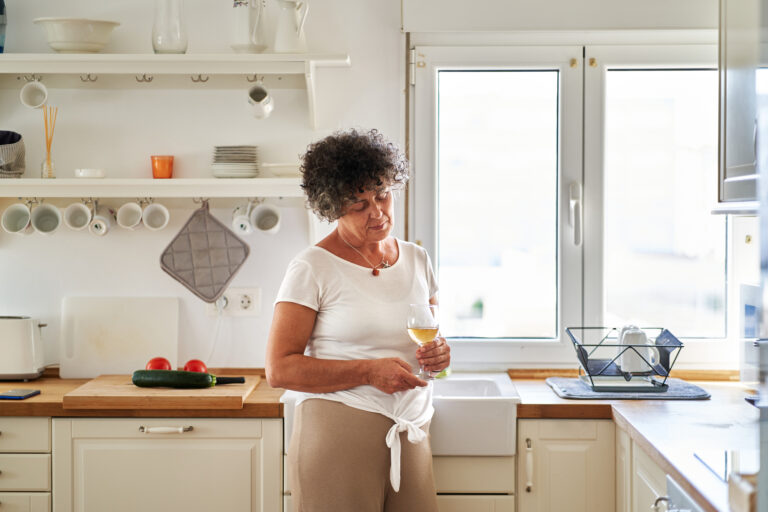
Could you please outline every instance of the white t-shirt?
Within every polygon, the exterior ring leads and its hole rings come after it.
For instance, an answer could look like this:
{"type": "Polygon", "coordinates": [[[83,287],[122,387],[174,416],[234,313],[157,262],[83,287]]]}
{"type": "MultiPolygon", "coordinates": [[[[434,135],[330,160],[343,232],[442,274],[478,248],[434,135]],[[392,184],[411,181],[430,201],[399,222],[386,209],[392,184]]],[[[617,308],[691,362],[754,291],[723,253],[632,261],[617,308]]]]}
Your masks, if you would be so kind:
{"type": "MultiPolygon", "coordinates": [[[[293,302],[317,311],[316,321],[305,350],[305,355],[321,359],[352,360],[400,357],[417,370],[416,346],[407,335],[406,324],[409,304],[427,303],[437,292],[437,284],[428,254],[424,249],[412,243],[397,240],[400,258],[389,268],[381,269],[378,276],[372,275],[372,269],[354,264],[316,246],[307,248],[294,258],[289,265],[275,302],[293,302]]],[[[367,385],[330,393],[298,393],[296,404],[312,397],[342,402],[352,407],[382,414],[396,422],[387,435],[387,444],[391,449],[390,476],[394,490],[399,490],[400,470],[400,453],[399,432],[407,431],[409,442],[421,442],[426,436],[420,428],[432,418],[432,383],[427,387],[389,394],[367,385]]]]}

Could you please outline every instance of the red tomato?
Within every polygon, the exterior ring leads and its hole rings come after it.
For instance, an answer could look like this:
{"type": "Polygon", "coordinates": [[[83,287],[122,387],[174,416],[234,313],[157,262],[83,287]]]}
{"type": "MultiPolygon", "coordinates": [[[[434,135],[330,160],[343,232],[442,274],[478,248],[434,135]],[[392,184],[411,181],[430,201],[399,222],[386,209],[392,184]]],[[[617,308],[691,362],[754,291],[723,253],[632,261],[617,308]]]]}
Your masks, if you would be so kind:
{"type": "Polygon", "coordinates": [[[172,368],[170,362],[166,358],[160,357],[155,357],[150,360],[146,365],[145,369],[149,370],[153,370],[157,369],[162,370],[171,370],[172,368]]]}
{"type": "Polygon", "coordinates": [[[206,365],[200,360],[196,359],[188,360],[184,367],[184,371],[207,373],[208,371],[206,365]]]}

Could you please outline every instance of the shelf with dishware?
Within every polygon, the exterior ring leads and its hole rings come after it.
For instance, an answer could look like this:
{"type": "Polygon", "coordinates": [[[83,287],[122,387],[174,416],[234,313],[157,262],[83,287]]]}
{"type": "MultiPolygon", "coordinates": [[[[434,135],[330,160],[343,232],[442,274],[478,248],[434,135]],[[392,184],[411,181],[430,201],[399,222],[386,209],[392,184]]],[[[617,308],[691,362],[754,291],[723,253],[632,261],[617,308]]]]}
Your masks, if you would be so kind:
{"type": "Polygon", "coordinates": [[[91,53],[65,54],[7,53],[0,55],[0,87],[18,87],[20,81],[39,80],[51,87],[105,87],[120,88],[151,87],[160,88],[203,87],[226,88],[242,87],[260,81],[273,88],[306,88],[309,116],[312,127],[316,127],[316,91],[317,69],[322,68],[350,67],[350,55],[342,54],[166,54],[113,54],[91,53]]]}
{"type": "Polygon", "coordinates": [[[0,197],[11,198],[33,197],[64,198],[96,197],[101,198],[124,198],[128,197],[145,198],[226,198],[275,197],[294,198],[303,197],[303,192],[300,186],[300,178],[296,177],[244,178],[221,179],[213,178],[187,179],[162,179],[144,178],[122,179],[75,178],[55,179],[12,179],[0,180],[0,197]]]}

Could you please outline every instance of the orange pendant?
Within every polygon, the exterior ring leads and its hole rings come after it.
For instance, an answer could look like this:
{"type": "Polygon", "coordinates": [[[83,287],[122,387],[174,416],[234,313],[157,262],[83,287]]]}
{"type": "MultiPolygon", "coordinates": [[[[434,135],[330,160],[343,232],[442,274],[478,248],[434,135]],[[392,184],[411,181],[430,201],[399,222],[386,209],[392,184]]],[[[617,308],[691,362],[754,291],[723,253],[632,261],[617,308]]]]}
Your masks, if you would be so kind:
{"type": "Polygon", "coordinates": [[[378,276],[379,274],[379,270],[378,268],[374,268],[372,271],[373,276],[378,276]]]}

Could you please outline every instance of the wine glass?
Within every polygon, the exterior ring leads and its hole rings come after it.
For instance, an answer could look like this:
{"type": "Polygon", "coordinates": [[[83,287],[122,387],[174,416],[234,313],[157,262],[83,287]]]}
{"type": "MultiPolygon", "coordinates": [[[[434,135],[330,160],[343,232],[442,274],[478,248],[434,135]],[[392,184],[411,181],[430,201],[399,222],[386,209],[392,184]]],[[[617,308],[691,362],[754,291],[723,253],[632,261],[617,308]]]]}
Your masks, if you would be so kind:
{"type": "MultiPolygon", "coordinates": [[[[434,341],[438,333],[439,327],[438,306],[431,304],[410,304],[407,319],[407,330],[411,340],[421,346],[431,343],[434,341]]],[[[430,380],[434,378],[431,373],[420,366],[419,371],[416,375],[423,379],[430,380]]]]}

